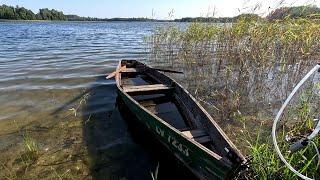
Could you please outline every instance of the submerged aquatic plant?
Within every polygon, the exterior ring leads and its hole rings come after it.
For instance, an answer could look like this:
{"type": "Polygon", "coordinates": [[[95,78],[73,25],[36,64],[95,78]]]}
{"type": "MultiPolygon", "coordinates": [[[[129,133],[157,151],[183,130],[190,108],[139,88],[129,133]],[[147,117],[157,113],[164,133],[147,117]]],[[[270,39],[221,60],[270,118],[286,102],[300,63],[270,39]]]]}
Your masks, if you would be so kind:
{"type": "Polygon", "coordinates": [[[79,109],[83,106],[86,105],[87,101],[90,96],[90,92],[86,92],[89,90],[84,90],[80,100],[79,99],[79,103],[75,104],[75,107],[72,107],[67,110],[71,111],[74,116],[77,117],[79,109]]]}
{"type": "Polygon", "coordinates": [[[29,165],[34,162],[38,158],[39,154],[39,149],[38,144],[35,139],[33,139],[27,131],[23,134],[23,143],[25,150],[24,154],[21,155],[21,158],[25,164],[29,165]]]}
{"type": "Polygon", "coordinates": [[[24,146],[25,146],[27,151],[30,152],[36,152],[38,150],[38,146],[35,140],[26,132],[23,136],[23,140],[24,146]]]}

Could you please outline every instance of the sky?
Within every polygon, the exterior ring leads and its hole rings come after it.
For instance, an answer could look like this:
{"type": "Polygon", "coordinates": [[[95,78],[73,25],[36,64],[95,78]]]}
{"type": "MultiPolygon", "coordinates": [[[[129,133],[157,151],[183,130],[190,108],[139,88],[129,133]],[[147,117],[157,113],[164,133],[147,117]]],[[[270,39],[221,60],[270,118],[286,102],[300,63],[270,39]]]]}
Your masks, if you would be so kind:
{"type": "Polygon", "coordinates": [[[230,17],[238,15],[242,13],[256,13],[262,16],[266,15],[275,8],[283,6],[295,6],[309,4],[320,6],[320,0],[0,0],[0,4],[12,5],[13,6],[19,5],[31,10],[36,13],[37,13],[40,8],[46,8],[59,10],[64,12],[64,14],[75,14],[80,16],[104,18],[123,17],[143,17],[161,19],[172,19],[186,17],[212,16],[219,17],[230,17]]]}

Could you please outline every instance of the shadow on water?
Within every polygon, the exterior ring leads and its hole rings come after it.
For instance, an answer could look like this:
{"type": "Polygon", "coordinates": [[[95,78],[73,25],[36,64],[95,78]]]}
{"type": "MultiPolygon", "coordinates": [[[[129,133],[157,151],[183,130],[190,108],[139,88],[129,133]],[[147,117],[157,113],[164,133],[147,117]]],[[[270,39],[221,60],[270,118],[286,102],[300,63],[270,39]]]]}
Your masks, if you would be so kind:
{"type": "Polygon", "coordinates": [[[149,132],[147,128],[141,123],[138,120],[136,116],[132,113],[130,111],[125,105],[121,98],[117,96],[117,106],[122,118],[126,121],[128,126],[128,130],[134,142],[138,144],[148,153],[152,156],[152,166],[153,168],[156,162],[158,165],[158,179],[196,179],[196,177],[181,163],[158,141],[153,134],[149,132]]]}
{"type": "MultiPolygon", "coordinates": [[[[83,126],[83,137],[89,153],[91,173],[94,179],[149,179],[150,175],[149,171],[152,170],[152,162],[150,159],[150,155],[146,154],[144,150],[134,143],[130,138],[125,121],[122,119],[118,110],[115,106],[117,94],[115,85],[106,84],[108,85],[95,86],[90,89],[88,98],[82,110],[83,126]]],[[[106,81],[104,76],[98,77],[97,82],[106,81]]]]}
{"type": "Polygon", "coordinates": [[[116,85],[104,83],[106,81],[105,76],[101,76],[96,79],[96,84],[101,84],[98,86],[93,86],[62,106],[53,113],[55,114],[80,100],[85,96],[87,97],[81,109],[82,119],[83,139],[88,151],[89,159],[88,163],[93,179],[143,179],[152,179],[151,173],[154,173],[158,167],[158,179],[171,179],[176,178],[195,179],[193,175],[158,142],[138,121],[134,115],[124,106],[120,98],[117,97],[116,85]]]}

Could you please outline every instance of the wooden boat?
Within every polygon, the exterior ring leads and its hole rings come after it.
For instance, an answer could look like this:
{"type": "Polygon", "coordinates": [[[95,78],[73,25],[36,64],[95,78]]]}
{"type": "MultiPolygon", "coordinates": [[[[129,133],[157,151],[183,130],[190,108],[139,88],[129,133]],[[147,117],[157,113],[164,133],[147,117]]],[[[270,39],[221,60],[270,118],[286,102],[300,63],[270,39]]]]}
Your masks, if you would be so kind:
{"type": "Polygon", "coordinates": [[[188,168],[200,179],[229,179],[237,173],[241,164],[245,162],[245,158],[232,143],[218,125],[195,99],[180,85],[172,79],[160,72],[146,65],[135,60],[121,60],[116,71],[110,76],[115,75],[118,90],[118,94],[128,108],[147,129],[171,152],[188,168]]]}

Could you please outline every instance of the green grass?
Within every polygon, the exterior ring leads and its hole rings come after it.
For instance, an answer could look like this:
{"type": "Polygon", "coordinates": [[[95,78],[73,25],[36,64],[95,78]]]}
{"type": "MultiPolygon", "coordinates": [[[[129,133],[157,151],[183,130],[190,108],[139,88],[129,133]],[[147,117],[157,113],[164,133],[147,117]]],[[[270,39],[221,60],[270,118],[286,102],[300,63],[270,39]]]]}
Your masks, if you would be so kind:
{"type": "Polygon", "coordinates": [[[35,139],[33,139],[27,131],[23,134],[23,140],[24,152],[21,156],[21,160],[28,166],[35,162],[38,159],[39,155],[39,148],[38,144],[35,139]]]}
{"type": "Polygon", "coordinates": [[[38,150],[38,146],[35,140],[26,132],[23,136],[23,143],[25,147],[27,152],[36,152],[38,150]]]}
{"type": "MultiPolygon", "coordinates": [[[[244,140],[248,146],[247,147],[249,151],[250,161],[250,170],[253,171],[249,175],[250,178],[261,179],[298,179],[298,177],[287,168],[281,161],[275,151],[270,136],[260,136],[263,134],[259,131],[258,134],[253,134],[246,130],[246,134],[244,136],[244,140]]],[[[283,142],[279,144],[285,158],[289,163],[303,174],[305,174],[317,180],[320,176],[319,171],[319,161],[318,163],[316,152],[313,146],[309,146],[302,150],[293,154],[288,152],[287,152],[289,144],[283,142]]]]}

